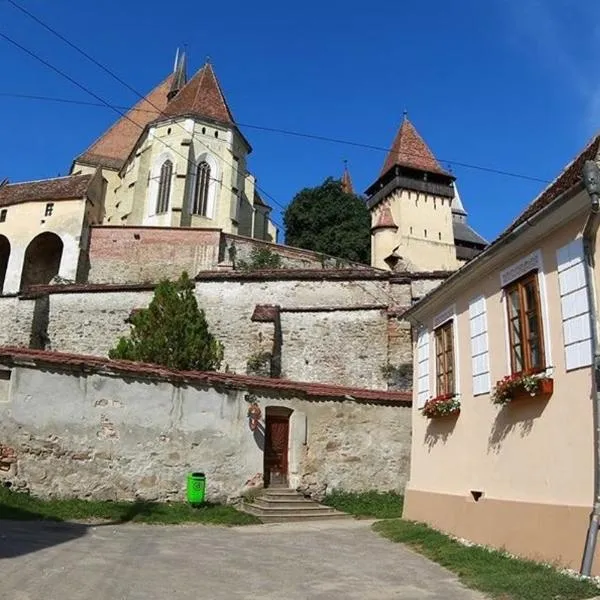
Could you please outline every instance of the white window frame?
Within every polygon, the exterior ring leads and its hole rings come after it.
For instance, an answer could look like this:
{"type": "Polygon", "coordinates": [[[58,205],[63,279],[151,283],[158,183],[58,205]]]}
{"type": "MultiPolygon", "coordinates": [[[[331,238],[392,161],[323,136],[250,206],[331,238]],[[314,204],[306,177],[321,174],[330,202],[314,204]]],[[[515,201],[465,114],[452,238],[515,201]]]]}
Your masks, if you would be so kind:
{"type": "Polygon", "coordinates": [[[415,357],[416,363],[417,383],[416,387],[417,397],[417,409],[423,408],[430,397],[431,383],[431,372],[430,368],[431,360],[431,346],[430,341],[431,337],[431,333],[427,328],[423,328],[418,331],[415,357]]]}
{"type": "Polygon", "coordinates": [[[558,282],[561,311],[561,327],[563,342],[565,367],[566,371],[589,367],[593,364],[593,355],[591,311],[589,303],[587,269],[582,238],[578,238],[556,250],[558,282]],[[581,267],[579,274],[575,281],[568,282],[569,272],[572,277],[577,267],[581,267]],[[579,298],[575,303],[579,305],[577,311],[573,312],[573,304],[568,301],[574,299],[576,294],[579,298]],[[572,355],[569,350],[577,346],[579,351],[576,355],[572,355]],[[567,287],[567,283],[575,283],[573,290],[567,287]],[[567,340],[574,334],[578,336],[572,341],[567,340]]]}
{"type": "Polygon", "coordinates": [[[469,301],[469,321],[470,343],[471,365],[472,393],[473,397],[489,394],[491,389],[490,357],[489,338],[489,334],[486,299],[484,295],[480,295],[473,298],[469,301]],[[481,316],[483,323],[483,330],[479,333],[474,334],[474,320],[481,316]],[[475,361],[481,357],[485,364],[487,371],[475,371],[475,361]],[[485,350],[477,352],[474,351],[474,342],[475,338],[481,338],[485,350]],[[476,391],[476,382],[480,377],[484,377],[484,383],[481,390],[476,391]],[[481,312],[476,312],[478,305],[481,305],[481,312]]]}

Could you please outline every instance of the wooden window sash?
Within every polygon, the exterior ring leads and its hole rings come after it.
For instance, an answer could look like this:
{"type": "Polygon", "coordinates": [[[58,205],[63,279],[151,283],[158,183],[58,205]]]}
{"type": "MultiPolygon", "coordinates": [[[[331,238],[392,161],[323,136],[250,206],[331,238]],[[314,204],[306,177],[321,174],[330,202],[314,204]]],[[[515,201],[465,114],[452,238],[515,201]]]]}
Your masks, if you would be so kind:
{"type": "Polygon", "coordinates": [[[507,305],[507,312],[511,365],[511,374],[517,374],[523,372],[539,371],[545,369],[545,357],[544,336],[539,285],[536,271],[525,275],[505,288],[505,294],[507,305]],[[536,323],[538,352],[540,365],[533,365],[532,340],[529,315],[533,314],[536,323]],[[533,306],[528,307],[526,303],[526,284],[532,284],[533,290],[533,306]],[[516,291],[518,300],[518,316],[513,316],[511,311],[512,307],[511,295],[516,291]],[[516,350],[518,344],[521,350],[522,363],[521,368],[518,368],[516,350]],[[513,322],[517,321],[519,326],[519,339],[516,345],[513,322]]]}
{"type": "Polygon", "coordinates": [[[451,394],[455,393],[456,377],[455,379],[454,357],[453,322],[449,321],[435,330],[436,356],[436,396],[451,394]]]}

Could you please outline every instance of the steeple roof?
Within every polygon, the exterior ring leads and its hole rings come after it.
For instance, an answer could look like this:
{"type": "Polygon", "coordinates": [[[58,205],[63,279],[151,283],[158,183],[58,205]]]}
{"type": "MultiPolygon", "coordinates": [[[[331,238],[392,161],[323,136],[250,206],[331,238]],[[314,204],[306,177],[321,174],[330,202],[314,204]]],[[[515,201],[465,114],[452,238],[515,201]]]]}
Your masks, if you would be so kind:
{"type": "Polygon", "coordinates": [[[215,74],[211,64],[207,62],[180,90],[167,106],[164,114],[169,117],[188,115],[193,114],[203,117],[207,117],[226,124],[235,124],[234,119],[215,74]]]}
{"type": "Polygon", "coordinates": [[[75,160],[89,165],[106,167],[112,169],[120,169],[138,140],[142,131],[148,123],[158,118],[167,105],[167,96],[172,85],[176,74],[172,73],[157,86],[144,98],[126,113],[127,118],[123,116],[118,120],[81,155],[75,160]]]}
{"type": "Polygon", "coordinates": [[[346,163],[344,169],[341,181],[342,185],[342,192],[350,194],[354,194],[354,189],[351,177],[346,163]]]}
{"type": "Polygon", "coordinates": [[[395,138],[391,149],[387,156],[380,174],[381,177],[390,170],[394,166],[398,165],[416,169],[423,171],[447,175],[446,171],[442,169],[432,152],[410,121],[405,113],[404,118],[395,138]]]}

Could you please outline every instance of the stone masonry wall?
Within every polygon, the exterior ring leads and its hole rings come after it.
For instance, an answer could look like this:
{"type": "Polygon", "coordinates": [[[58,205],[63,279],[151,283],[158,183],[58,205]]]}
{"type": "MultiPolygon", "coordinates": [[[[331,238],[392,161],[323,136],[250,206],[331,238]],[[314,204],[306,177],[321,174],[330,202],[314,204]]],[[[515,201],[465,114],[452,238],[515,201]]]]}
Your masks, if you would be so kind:
{"type": "Polygon", "coordinates": [[[349,382],[347,384],[373,389],[385,389],[386,383],[383,368],[387,363],[387,315],[385,310],[377,309],[345,310],[318,312],[281,312],[281,323],[283,343],[282,366],[282,376],[291,379],[329,383],[349,382]]]}
{"type": "Polygon", "coordinates": [[[90,270],[88,280],[92,283],[131,283],[156,282],[164,278],[177,279],[185,269],[192,278],[198,272],[217,268],[219,254],[220,230],[205,229],[168,228],[152,227],[119,227],[99,226],[91,228],[89,251],[90,270]]]}
{"type": "MultiPolygon", "coordinates": [[[[196,293],[199,306],[204,309],[212,332],[224,343],[225,353],[222,368],[237,373],[247,373],[249,361],[273,349],[275,332],[273,324],[252,322],[251,318],[257,305],[268,303],[282,306],[282,352],[283,376],[290,379],[326,382],[384,389],[386,381],[381,369],[386,362],[387,343],[386,339],[387,317],[385,311],[370,308],[379,297],[384,307],[391,299],[387,280],[330,281],[324,280],[282,280],[273,281],[251,280],[208,280],[196,282],[196,293]],[[311,312],[315,308],[357,308],[361,310],[339,310],[325,313],[311,312]],[[285,313],[285,309],[295,309],[295,313],[285,313]]],[[[122,290],[50,294],[47,349],[104,356],[120,337],[129,331],[127,319],[133,309],[147,307],[154,292],[122,290]]]]}
{"type": "Polygon", "coordinates": [[[12,366],[10,394],[0,397],[0,482],[44,496],[123,500],[137,498],[151,500],[184,499],[186,472],[200,470],[207,475],[207,499],[211,501],[235,500],[250,486],[262,485],[264,416],[272,406],[290,409],[289,470],[290,485],[319,497],[333,489],[360,490],[373,489],[402,491],[408,478],[410,442],[410,408],[404,404],[388,405],[337,399],[308,400],[275,390],[253,389],[263,413],[262,425],[253,433],[248,426],[245,391],[196,383],[181,385],[148,379],[132,373],[126,377],[107,372],[75,372],[73,368],[44,365],[42,369],[34,366],[12,366]]]}
{"type": "Polygon", "coordinates": [[[0,345],[29,346],[32,334],[32,328],[34,320],[35,300],[21,300],[17,297],[13,296],[0,297],[0,345]]]}

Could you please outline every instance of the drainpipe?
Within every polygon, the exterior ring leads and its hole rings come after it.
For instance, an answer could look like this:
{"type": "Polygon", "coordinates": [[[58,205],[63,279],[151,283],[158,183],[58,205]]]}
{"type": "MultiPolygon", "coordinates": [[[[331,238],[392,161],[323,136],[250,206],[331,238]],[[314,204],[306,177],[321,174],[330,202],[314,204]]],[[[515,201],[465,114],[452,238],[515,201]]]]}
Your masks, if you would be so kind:
{"type": "Polygon", "coordinates": [[[597,319],[598,307],[594,286],[595,281],[594,272],[594,252],[598,227],[600,220],[600,169],[594,161],[586,161],[583,170],[583,180],[591,202],[590,212],[586,221],[583,233],[583,245],[588,301],[590,312],[591,338],[593,362],[593,378],[592,382],[593,396],[594,457],[594,502],[587,534],[581,569],[581,574],[590,576],[595,552],[597,537],[600,525],[600,359],[598,323],[597,319]]]}

